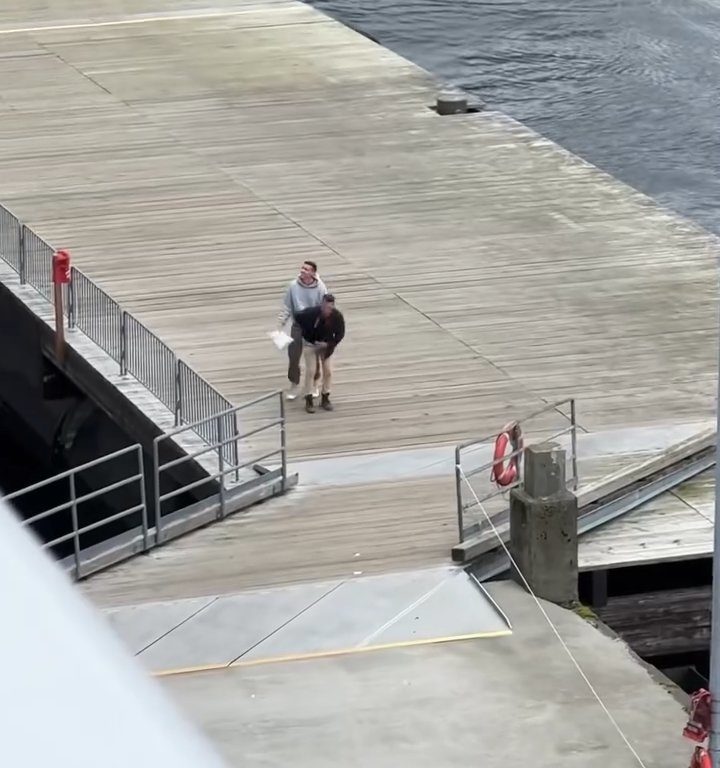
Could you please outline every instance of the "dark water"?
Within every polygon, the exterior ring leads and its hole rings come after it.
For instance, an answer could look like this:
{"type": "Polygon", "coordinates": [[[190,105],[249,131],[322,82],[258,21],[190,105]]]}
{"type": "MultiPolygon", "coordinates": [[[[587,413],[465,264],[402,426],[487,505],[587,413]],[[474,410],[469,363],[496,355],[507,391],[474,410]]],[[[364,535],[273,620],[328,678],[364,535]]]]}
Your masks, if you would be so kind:
{"type": "Polygon", "coordinates": [[[457,84],[661,202],[720,234],[720,0],[628,0],[624,2],[572,0],[483,0],[313,0],[315,5],[417,63],[449,83],[457,84]]]}

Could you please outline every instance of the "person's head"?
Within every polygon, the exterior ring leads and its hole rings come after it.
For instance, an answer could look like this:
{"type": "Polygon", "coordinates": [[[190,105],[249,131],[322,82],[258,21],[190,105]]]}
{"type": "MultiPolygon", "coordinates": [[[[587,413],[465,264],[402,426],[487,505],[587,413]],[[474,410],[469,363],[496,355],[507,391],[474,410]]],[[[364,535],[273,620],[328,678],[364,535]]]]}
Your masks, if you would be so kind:
{"type": "Polygon", "coordinates": [[[325,294],[322,301],[321,306],[321,314],[325,317],[329,316],[332,312],[335,307],[335,300],[333,294],[325,294]]]}
{"type": "Polygon", "coordinates": [[[316,280],[317,276],[317,264],[313,261],[307,260],[302,263],[300,270],[299,279],[305,284],[310,284],[316,280]]]}

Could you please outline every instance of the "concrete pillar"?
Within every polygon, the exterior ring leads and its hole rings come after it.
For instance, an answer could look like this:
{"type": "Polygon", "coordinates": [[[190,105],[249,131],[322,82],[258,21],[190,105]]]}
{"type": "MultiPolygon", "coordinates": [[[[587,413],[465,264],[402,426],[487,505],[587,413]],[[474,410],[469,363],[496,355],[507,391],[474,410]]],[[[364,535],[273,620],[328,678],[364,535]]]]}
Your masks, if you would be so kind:
{"type": "MultiPolygon", "coordinates": [[[[577,498],[565,485],[566,454],[556,443],[545,443],[527,447],[524,454],[524,481],[522,486],[512,490],[510,498],[510,550],[517,565],[538,597],[560,604],[577,602],[578,566],[577,523],[577,498]]],[[[514,578],[521,581],[516,572],[514,578]]]]}

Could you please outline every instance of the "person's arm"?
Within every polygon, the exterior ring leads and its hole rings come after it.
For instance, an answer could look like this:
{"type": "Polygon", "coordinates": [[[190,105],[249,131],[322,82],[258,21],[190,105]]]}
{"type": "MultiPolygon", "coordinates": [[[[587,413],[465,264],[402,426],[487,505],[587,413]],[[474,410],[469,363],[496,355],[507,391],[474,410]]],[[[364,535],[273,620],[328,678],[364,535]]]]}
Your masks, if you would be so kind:
{"type": "Polygon", "coordinates": [[[336,328],[334,332],[332,341],[328,343],[325,353],[326,358],[330,357],[333,353],[336,347],[340,344],[344,337],[345,333],[345,324],[343,315],[338,310],[336,320],[336,328]]]}
{"type": "Polygon", "coordinates": [[[289,286],[286,290],[283,300],[281,310],[278,316],[278,329],[282,330],[293,313],[293,309],[294,309],[291,289],[289,286]]]}
{"type": "Polygon", "coordinates": [[[300,328],[302,333],[302,337],[305,338],[307,328],[312,324],[315,308],[306,308],[306,309],[293,313],[293,320],[300,328]]]}

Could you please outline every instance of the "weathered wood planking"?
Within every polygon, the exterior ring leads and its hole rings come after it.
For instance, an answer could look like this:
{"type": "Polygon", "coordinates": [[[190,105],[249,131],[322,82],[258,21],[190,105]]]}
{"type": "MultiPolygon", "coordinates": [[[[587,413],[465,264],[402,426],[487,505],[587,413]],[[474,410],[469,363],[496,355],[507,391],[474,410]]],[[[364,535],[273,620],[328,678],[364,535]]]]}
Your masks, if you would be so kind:
{"type": "Polygon", "coordinates": [[[714,469],[683,484],[673,491],[665,494],[605,526],[580,538],[579,565],[582,570],[598,570],[637,564],[637,565],[712,556],[713,550],[714,498],[714,469]]]}
{"type": "Polygon", "coordinates": [[[246,588],[354,576],[393,569],[398,570],[447,561],[449,550],[456,537],[455,523],[447,503],[453,492],[452,478],[440,477],[429,479],[361,486],[295,489],[286,496],[252,508],[248,513],[232,517],[96,576],[81,586],[99,605],[129,604],[138,602],[234,592],[246,588]]]}
{"type": "MultiPolygon", "coordinates": [[[[698,420],[712,412],[716,334],[715,291],[716,240],[499,113],[443,118],[430,111],[438,86],[427,73],[303,4],[286,0],[216,0],[213,18],[180,18],[205,7],[195,0],[128,0],[120,13],[111,0],[56,0],[50,8],[28,8],[21,0],[6,0],[0,12],[0,198],[50,242],[70,248],[78,265],[159,335],[227,396],[238,402],[284,384],[284,364],[264,335],[272,327],[284,284],[302,259],[315,258],[346,314],[349,333],[337,357],[336,414],[307,417],[298,406],[289,409],[289,444],[294,457],[451,442],[495,431],[500,424],[561,396],[577,396],[580,422],[586,429],[698,420]]],[[[403,528],[372,510],[392,510],[391,520],[402,520],[410,505],[405,491],[390,483],[336,496],[335,520],[347,505],[359,504],[366,513],[365,527],[390,566],[394,558],[382,542],[387,528],[398,542],[403,528]]],[[[296,546],[308,578],[325,572],[313,564],[314,538],[296,546]]],[[[247,583],[275,578],[255,547],[247,583]]],[[[420,550],[447,551],[446,529],[434,527],[420,550]]],[[[284,537],[287,530],[269,514],[266,535],[284,537]]],[[[450,487],[443,511],[452,527],[453,495],[450,487]]],[[[314,493],[298,515],[314,511],[314,493]]]]}
{"type": "Polygon", "coordinates": [[[609,626],[638,654],[645,657],[688,653],[709,650],[711,635],[711,585],[663,591],[610,598],[607,605],[598,611],[600,618],[609,626]]]}
{"type": "MultiPolygon", "coordinates": [[[[350,334],[338,357],[337,396],[339,408],[321,442],[317,438],[317,421],[291,411],[291,447],[299,455],[448,441],[494,429],[501,421],[562,395],[578,395],[583,424],[589,428],[701,417],[712,408],[715,240],[498,113],[442,118],[430,111],[437,85],[427,73],[299,2],[227,2],[213,6],[226,17],[70,28],[0,35],[1,118],[0,196],[50,240],[72,247],[77,263],[236,401],[283,384],[283,366],[266,338],[284,282],[302,258],[316,258],[347,314],[350,334]]],[[[51,15],[26,14],[23,2],[11,0],[0,19],[0,32],[18,24],[127,20],[142,12],[179,15],[199,9],[198,3],[131,3],[122,16],[109,3],[54,2],[51,15]]]]}

